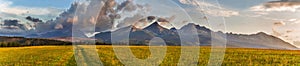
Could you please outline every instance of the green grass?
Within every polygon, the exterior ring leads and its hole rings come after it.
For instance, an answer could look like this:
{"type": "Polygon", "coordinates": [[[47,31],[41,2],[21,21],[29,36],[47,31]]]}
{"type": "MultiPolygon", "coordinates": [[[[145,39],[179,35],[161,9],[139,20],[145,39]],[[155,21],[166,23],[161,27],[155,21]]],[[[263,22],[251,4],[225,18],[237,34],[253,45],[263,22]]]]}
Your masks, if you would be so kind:
{"type": "MultiPolygon", "coordinates": [[[[36,47],[30,47],[8,48],[0,48],[0,66],[33,66],[31,65],[38,66],[72,66],[76,65],[76,63],[73,51],[73,47],[71,46],[40,46],[36,47]]],[[[254,49],[246,49],[232,48],[228,48],[226,51],[225,57],[222,65],[227,66],[237,66],[235,65],[242,66],[248,65],[251,66],[255,66],[259,65],[260,66],[289,65],[299,66],[300,64],[300,51],[278,50],[254,49]]],[[[98,52],[100,59],[104,65],[123,65],[117,58],[115,55],[113,50],[111,46],[97,46],[98,52]]],[[[172,66],[177,64],[180,56],[181,49],[180,47],[176,47],[172,46],[174,47],[168,47],[167,54],[163,61],[161,65],[164,66],[172,66]]],[[[151,54],[148,48],[148,47],[138,46],[140,47],[131,47],[133,53],[137,58],[144,59],[148,58],[151,54]]],[[[210,48],[208,47],[201,47],[200,56],[198,64],[201,65],[207,65],[210,54],[210,48]]]]}

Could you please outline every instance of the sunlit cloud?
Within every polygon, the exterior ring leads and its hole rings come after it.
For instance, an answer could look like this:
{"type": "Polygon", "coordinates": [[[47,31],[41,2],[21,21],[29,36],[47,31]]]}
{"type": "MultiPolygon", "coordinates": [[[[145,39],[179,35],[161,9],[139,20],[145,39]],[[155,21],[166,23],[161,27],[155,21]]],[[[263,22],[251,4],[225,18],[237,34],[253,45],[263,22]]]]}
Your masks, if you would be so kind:
{"type": "Polygon", "coordinates": [[[188,5],[196,6],[198,8],[196,8],[198,12],[200,12],[206,14],[210,16],[220,16],[225,17],[236,16],[240,14],[238,13],[240,12],[231,10],[221,7],[222,6],[217,6],[217,5],[202,1],[196,0],[179,0],[180,3],[188,5]]]}
{"type": "Polygon", "coordinates": [[[274,11],[285,11],[296,12],[300,7],[300,2],[292,1],[270,1],[272,2],[268,2],[260,5],[254,6],[250,8],[252,12],[253,11],[267,11],[265,12],[274,11]]]}

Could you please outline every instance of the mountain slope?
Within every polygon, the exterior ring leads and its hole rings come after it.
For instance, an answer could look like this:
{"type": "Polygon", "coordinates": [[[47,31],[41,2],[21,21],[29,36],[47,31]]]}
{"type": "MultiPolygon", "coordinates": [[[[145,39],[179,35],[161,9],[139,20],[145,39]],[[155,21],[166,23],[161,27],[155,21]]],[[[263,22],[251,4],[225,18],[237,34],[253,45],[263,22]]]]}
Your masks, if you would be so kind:
{"type": "Polygon", "coordinates": [[[227,34],[228,45],[230,46],[246,48],[259,48],[276,49],[295,49],[296,47],[278,38],[267,34],[262,32],[259,33],[250,35],[245,35],[231,34],[227,34]]]}
{"type": "MultiPolygon", "coordinates": [[[[180,39],[181,39],[178,32],[182,32],[184,33],[179,33],[183,36],[189,34],[193,34],[190,32],[196,32],[198,33],[194,35],[199,37],[200,45],[203,46],[210,46],[211,44],[211,40],[216,38],[211,36],[211,33],[223,33],[221,32],[215,32],[205,27],[201,26],[191,23],[184,26],[180,29],[170,28],[172,29],[167,29],[161,26],[160,26],[158,22],[155,22],[143,29],[139,29],[132,26],[127,27],[111,32],[105,32],[97,34],[95,37],[106,42],[110,42],[111,37],[111,33],[113,33],[117,36],[122,37],[122,34],[127,31],[124,29],[130,30],[129,34],[130,38],[129,42],[131,43],[129,44],[140,45],[147,45],[150,40],[155,37],[159,37],[163,39],[166,43],[167,45],[172,46],[180,46],[181,42],[180,39]],[[195,31],[192,30],[195,29],[195,31]]],[[[265,34],[267,33],[260,32],[260,33],[249,35],[238,34],[234,34],[226,33],[227,37],[223,37],[224,39],[226,38],[227,40],[227,47],[249,48],[255,48],[274,49],[296,49],[296,47],[278,38],[271,35],[265,34]]],[[[197,43],[195,42],[189,42],[192,43],[197,43]]]]}

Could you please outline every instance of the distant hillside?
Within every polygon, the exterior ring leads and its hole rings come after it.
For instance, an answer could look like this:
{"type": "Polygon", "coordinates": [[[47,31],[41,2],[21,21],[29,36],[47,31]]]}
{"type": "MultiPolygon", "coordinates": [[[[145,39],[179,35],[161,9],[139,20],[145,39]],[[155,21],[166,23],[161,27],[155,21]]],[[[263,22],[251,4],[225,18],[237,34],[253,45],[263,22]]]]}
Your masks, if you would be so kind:
{"type": "Polygon", "coordinates": [[[35,46],[50,45],[72,45],[72,44],[71,42],[59,41],[57,40],[43,39],[27,38],[21,37],[0,37],[0,47],[13,47],[28,46],[35,46]]]}

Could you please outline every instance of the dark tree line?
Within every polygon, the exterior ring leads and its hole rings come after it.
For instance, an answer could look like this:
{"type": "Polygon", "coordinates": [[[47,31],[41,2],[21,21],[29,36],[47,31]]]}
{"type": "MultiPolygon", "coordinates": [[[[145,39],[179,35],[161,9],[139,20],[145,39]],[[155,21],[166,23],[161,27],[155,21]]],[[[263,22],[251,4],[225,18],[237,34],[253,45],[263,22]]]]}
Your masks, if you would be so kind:
{"type": "Polygon", "coordinates": [[[37,46],[52,45],[72,45],[72,44],[71,42],[59,41],[57,40],[43,39],[27,38],[19,37],[0,37],[0,47],[15,47],[30,46],[37,46]]]}
{"type": "MultiPolygon", "coordinates": [[[[64,45],[74,45],[72,44],[77,45],[112,45],[112,43],[110,42],[104,42],[99,40],[93,41],[89,41],[77,42],[75,43],[63,41],[48,39],[31,38],[17,37],[1,37],[0,35],[0,47],[16,47],[33,46],[44,46],[53,45],[57,46],[64,45]]],[[[147,46],[147,42],[137,41],[130,41],[129,45],[140,46],[147,46]]],[[[126,43],[115,43],[117,44],[113,44],[116,45],[126,45],[126,43]]]]}

